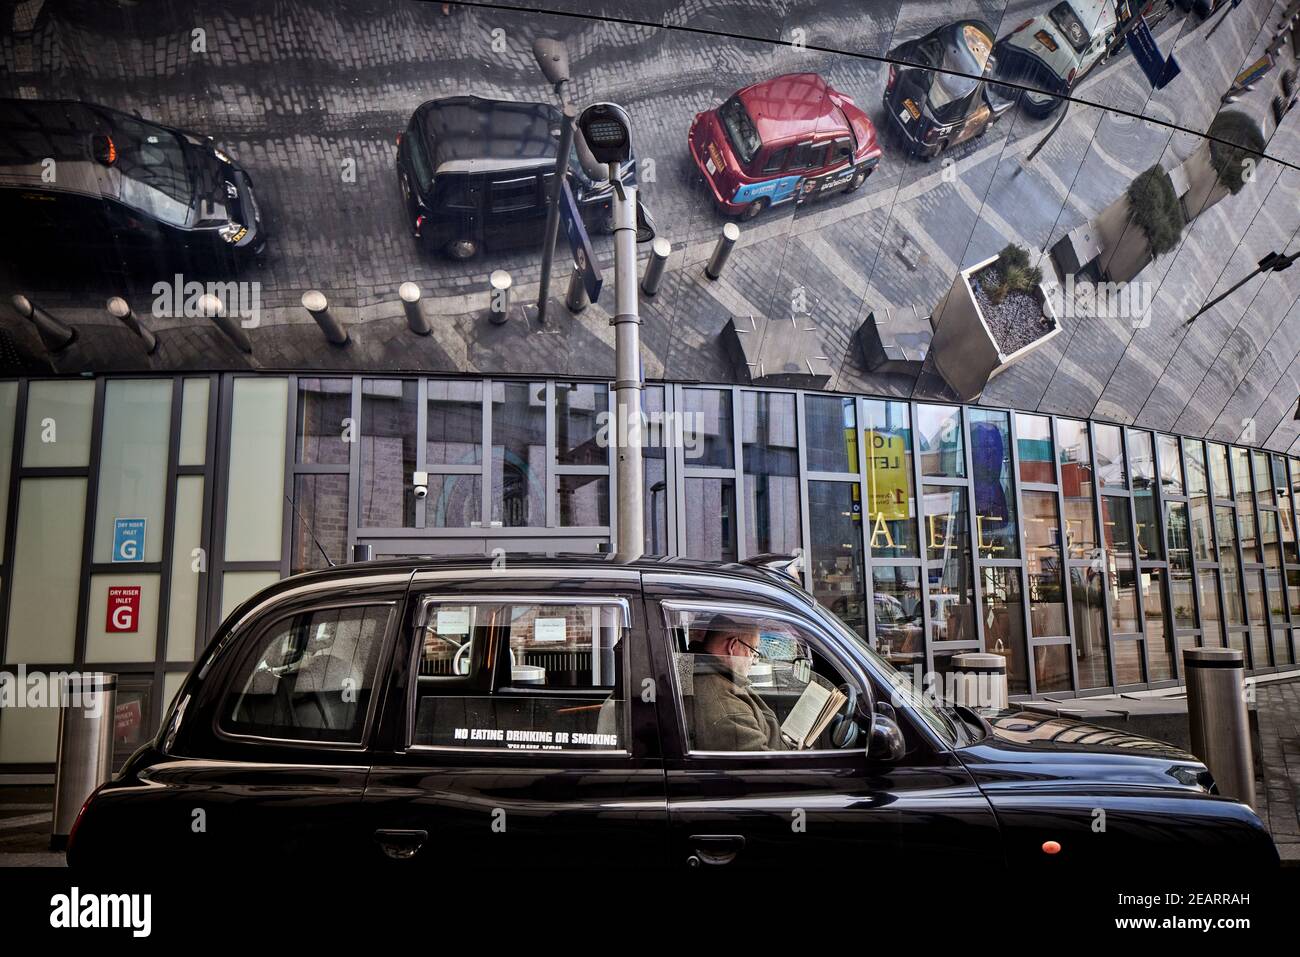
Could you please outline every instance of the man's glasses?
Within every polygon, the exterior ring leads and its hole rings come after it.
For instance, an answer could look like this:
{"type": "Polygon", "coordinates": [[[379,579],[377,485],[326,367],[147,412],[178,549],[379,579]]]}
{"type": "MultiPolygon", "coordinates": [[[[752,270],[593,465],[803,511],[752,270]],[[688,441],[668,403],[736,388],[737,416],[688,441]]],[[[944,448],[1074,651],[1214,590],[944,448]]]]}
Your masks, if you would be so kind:
{"type": "Polygon", "coordinates": [[[761,660],[765,658],[765,656],[761,650],[756,646],[749,643],[738,637],[733,636],[733,640],[737,641],[749,650],[755,659],[761,660]]]}

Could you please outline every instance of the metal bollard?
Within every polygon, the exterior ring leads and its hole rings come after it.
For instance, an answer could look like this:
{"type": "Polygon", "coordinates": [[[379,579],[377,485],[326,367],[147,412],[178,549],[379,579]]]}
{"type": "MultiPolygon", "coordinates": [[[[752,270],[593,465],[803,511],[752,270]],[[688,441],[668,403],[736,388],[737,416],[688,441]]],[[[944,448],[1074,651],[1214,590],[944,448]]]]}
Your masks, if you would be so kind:
{"type": "Polygon", "coordinates": [[[404,304],[408,325],[411,331],[417,335],[426,336],[431,334],[432,327],[421,311],[419,301],[421,296],[419,286],[413,282],[403,282],[399,288],[399,295],[404,304]]]}
{"type": "Polygon", "coordinates": [[[157,350],[158,341],[155,335],[142,325],[125,299],[118,297],[111,297],[107,303],[107,311],[121,322],[144,342],[147,354],[151,355],[157,350]]]}
{"type": "Polygon", "coordinates": [[[341,322],[329,313],[327,298],[317,290],[310,290],[301,297],[302,306],[309,312],[320,327],[329,343],[335,346],[346,346],[349,342],[349,334],[341,322]]]}
{"type": "Polygon", "coordinates": [[[1244,653],[1234,648],[1188,648],[1184,652],[1191,751],[1206,764],[1216,783],[1219,793],[1250,805],[1255,806],[1255,792],[1252,751],[1244,687],[1244,653]]]}
{"type": "Polygon", "coordinates": [[[1006,659],[1001,655],[989,653],[967,653],[952,656],[951,670],[955,676],[955,703],[974,709],[987,709],[1002,710],[1008,707],[1008,688],[1006,670],[1006,659]]]}
{"type": "Polygon", "coordinates": [[[575,265],[571,273],[565,300],[566,306],[573,314],[581,313],[591,303],[587,294],[581,271],[575,265]]]}
{"type": "Polygon", "coordinates": [[[68,347],[76,338],[76,331],[55,318],[22,295],[14,295],[11,300],[13,307],[25,318],[33,323],[46,349],[51,352],[59,352],[68,347]]]}
{"type": "Polygon", "coordinates": [[[369,543],[354,543],[350,548],[350,561],[354,563],[368,561],[372,560],[374,556],[373,551],[373,545],[369,543]]]}
{"type": "Polygon", "coordinates": [[[723,232],[716,245],[705,270],[707,277],[711,280],[718,279],[740,234],[739,227],[734,223],[726,223],[723,228],[723,232]]]}
{"type": "Polygon", "coordinates": [[[212,320],[217,327],[244,353],[249,354],[253,353],[253,347],[250,339],[240,324],[225,314],[224,306],[221,299],[211,294],[201,296],[198,303],[200,314],[212,320]]]}
{"type": "Polygon", "coordinates": [[[503,324],[508,320],[511,301],[512,278],[506,270],[493,270],[490,276],[489,320],[494,324],[503,324]]]}
{"type": "Polygon", "coordinates": [[[99,785],[107,781],[112,771],[112,742],[115,717],[117,677],[114,673],[63,675],[59,689],[60,715],[55,790],[54,818],[50,842],[51,850],[64,850],[73,825],[84,802],[99,785]]]}
{"type": "Polygon", "coordinates": [[[654,240],[650,257],[647,262],[645,271],[641,284],[641,292],[649,297],[657,294],[666,266],[667,259],[671,253],[671,243],[665,237],[659,237],[654,240]]]}

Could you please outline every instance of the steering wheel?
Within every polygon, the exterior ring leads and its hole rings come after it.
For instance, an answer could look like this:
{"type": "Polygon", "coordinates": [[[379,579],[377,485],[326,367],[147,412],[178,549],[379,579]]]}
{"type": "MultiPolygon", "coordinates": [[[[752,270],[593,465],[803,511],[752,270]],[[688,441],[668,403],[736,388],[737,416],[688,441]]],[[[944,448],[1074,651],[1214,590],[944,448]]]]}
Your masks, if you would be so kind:
{"type": "Polygon", "coordinates": [[[833,719],[830,728],[831,743],[838,749],[848,749],[854,747],[860,734],[860,729],[856,721],[858,692],[847,682],[838,686],[837,690],[844,694],[846,699],[840,713],[833,719]]]}

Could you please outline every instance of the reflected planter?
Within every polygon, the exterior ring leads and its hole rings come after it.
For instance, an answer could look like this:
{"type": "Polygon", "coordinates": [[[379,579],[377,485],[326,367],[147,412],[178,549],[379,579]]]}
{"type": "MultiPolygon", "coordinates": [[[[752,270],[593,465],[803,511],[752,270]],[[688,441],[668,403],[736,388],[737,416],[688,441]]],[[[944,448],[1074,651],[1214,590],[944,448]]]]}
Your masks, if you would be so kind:
{"type": "MultiPolygon", "coordinates": [[[[1059,333],[1061,326],[1044,286],[1040,283],[1029,293],[1012,294],[1031,298],[1037,304],[1036,329],[1015,329],[1013,338],[1004,332],[1000,341],[990,320],[976,293],[979,274],[997,262],[998,256],[994,256],[959,272],[948,292],[935,309],[931,318],[933,333],[931,351],[938,371],[962,401],[972,401],[978,397],[991,379],[1009,366],[1059,333]]],[[[1013,300],[1009,297],[996,310],[1005,307],[1013,300]]]]}

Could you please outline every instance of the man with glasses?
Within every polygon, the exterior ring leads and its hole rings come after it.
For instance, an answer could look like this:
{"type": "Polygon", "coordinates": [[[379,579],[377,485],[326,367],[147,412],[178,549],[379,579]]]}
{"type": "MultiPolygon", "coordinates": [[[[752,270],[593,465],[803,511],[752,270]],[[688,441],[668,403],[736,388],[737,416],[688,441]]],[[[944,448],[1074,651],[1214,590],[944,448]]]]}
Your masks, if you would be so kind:
{"type": "Polygon", "coordinates": [[[788,749],[782,739],[779,721],[773,711],[753,689],[749,677],[750,665],[759,656],[759,623],[740,621],[721,614],[713,616],[700,636],[693,639],[689,650],[694,654],[694,749],[705,751],[771,751],[788,749]]]}

